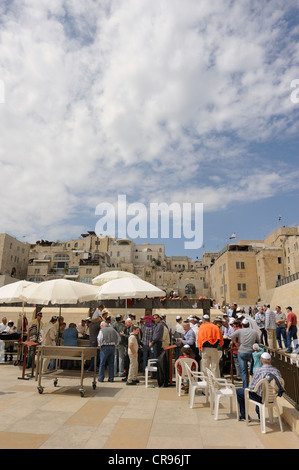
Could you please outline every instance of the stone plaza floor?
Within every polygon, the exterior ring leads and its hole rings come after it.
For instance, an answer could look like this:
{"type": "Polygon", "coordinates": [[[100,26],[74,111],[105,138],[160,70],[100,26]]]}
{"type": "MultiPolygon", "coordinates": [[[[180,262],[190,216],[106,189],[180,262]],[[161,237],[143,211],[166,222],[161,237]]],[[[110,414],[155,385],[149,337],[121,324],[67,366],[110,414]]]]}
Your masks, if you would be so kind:
{"type": "MultiPolygon", "coordinates": [[[[22,368],[11,363],[0,364],[0,449],[96,449],[117,450],[144,449],[148,450],[161,449],[171,450],[232,449],[299,449],[299,437],[284,420],[284,433],[280,432],[277,418],[273,425],[267,422],[267,433],[263,435],[253,407],[250,413],[253,422],[248,424],[236,420],[236,413],[229,414],[228,404],[221,402],[218,422],[213,417],[203,395],[197,394],[194,408],[190,409],[187,395],[178,396],[175,386],[158,388],[156,381],[151,381],[149,388],[145,387],[143,375],[139,377],[140,383],[135,386],[128,386],[117,376],[113,382],[97,383],[96,389],[92,388],[92,377],[84,379],[85,396],[81,397],[79,391],[79,378],[61,378],[55,387],[52,378],[42,378],[43,393],[39,393],[35,379],[28,374],[27,380],[22,379],[22,368]]],[[[284,399],[279,397],[279,406],[284,407],[284,399]]]]}

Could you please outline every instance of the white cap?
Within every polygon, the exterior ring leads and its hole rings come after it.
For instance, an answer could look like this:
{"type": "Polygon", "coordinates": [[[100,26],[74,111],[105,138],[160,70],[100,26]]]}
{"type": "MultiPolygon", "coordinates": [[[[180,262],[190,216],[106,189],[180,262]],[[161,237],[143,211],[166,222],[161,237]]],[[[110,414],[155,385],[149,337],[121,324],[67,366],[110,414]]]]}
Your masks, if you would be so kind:
{"type": "Polygon", "coordinates": [[[206,314],[204,315],[203,316],[204,319],[208,319],[209,321],[209,315],[206,314]]]}
{"type": "Polygon", "coordinates": [[[263,352],[265,353],[262,353],[261,358],[266,359],[271,359],[271,355],[267,352],[263,352]]]}
{"type": "Polygon", "coordinates": [[[178,320],[183,318],[179,315],[177,316],[176,317],[177,321],[178,320]]]}
{"type": "Polygon", "coordinates": [[[249,321],[248,320],[244,318],[242,322],[242,324],[249,324],[249,321]]]}
{"type": "Polygon", "coordinates": [[[235,321],[235,319],[234,318],[230,318],[229,323],[229,324],[233,324],[235,321]]]}

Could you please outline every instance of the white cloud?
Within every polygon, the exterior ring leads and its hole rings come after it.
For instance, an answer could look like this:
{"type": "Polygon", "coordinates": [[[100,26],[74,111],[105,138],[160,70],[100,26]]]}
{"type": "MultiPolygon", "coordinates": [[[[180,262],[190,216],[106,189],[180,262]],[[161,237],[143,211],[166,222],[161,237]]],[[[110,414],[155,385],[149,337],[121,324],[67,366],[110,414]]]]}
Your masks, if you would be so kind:
{"type": "Polygon", "coordinates": [[[286,180],[291,186],[296,183],[295,175],[289,168],[270,172],[267,164],[250,168],[248,157],[250,144],[272,140],[283,134],[295,135],[298,130],[294,117],[296,109],[289,98],[298,60],[298,46],[284,16],[295,3],[291,1],[284,5],[277,1],[268,2],[171,1],[65,1],[18,0],[1,5],[0,78],[5,83],[6,103],[0,105],[0,159],[1,215],[0,230],[16,235],[46,233],[75,236],[78,229],[93,213],[98,202],[116,200],[118,194],[126,194],[133,200],[149,201],[159,196],[164,201],[195,200],[205,202],[210,211],[226,207],[235,200],[245,201],[272,196],[287,189],[286,180]],[[228,170],[233,171],[235,179],[239,181],[234,190],[228,194],[226,181],[228,170]],[[260,179],[266,182],[261,193],[257,193],[255,186],[260,179]],[[207,175],[213,178],[212,184],[208,183],[207,175]]]}

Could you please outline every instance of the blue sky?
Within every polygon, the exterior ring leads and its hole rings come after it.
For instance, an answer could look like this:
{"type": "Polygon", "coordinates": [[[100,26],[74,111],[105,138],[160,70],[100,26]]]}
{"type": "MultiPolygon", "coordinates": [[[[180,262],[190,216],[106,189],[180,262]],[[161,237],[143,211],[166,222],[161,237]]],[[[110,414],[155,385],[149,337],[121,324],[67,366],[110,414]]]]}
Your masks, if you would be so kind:
{"type": "MultiPolygon", "coordinates": [[[[299,26],[298,3],[294,0],[276,1],[165,0],[161,2],[150,0],[85,0],[13,0],[0,3],[0,79],[5,91],[5,101],[0,102],[0,181],[1,206],[0,231],[32,243],[39,239],[64,240],[75,238],[89,230],[94,230],[97,222],[96,207],[104,202],[116,205],[118,195],[125,194],[129,203],[143,203],[147,208],[151,202],[203,204],[203,249],[184,250],[185,239],[163,239],[167,255],[201,256],[203,251],[219,251],[234,231],[239,239],[262,239],[280,225],[298,226],[299,174],[298,151],[299,84],[297,96],[290,83],[299,78],[299,26]]],[[[137,243],[160,240],[136,239],[137,243]]]]}

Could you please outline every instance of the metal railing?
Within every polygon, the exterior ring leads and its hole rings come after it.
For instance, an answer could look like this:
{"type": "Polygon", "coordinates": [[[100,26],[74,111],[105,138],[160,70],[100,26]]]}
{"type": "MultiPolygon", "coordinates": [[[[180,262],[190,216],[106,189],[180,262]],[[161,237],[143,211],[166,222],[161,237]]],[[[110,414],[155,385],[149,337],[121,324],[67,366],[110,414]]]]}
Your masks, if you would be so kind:
{"type": "Polygon", "coordinates": [[[278,287],[294,281],[299,279],[299,272],[298,272],[284,278],[278,280],[276,284],[276,287],[278,287]]]}
{"type": "MultiPolygon", "coordinates": [[[[271,355],[272,361],[272,365],[278,369],[281,373],[282,377],[284,380],[284,386],[286,393],[282,396],[289,402],[294,406],[296,410],[299,410],[299,370],[298,363],[294,362],[290,356],[280,351],[269,349],[268,351],[271,355]]],[[[267,348],[263,346],[264,349],[268,349],[267,348]]]]}

